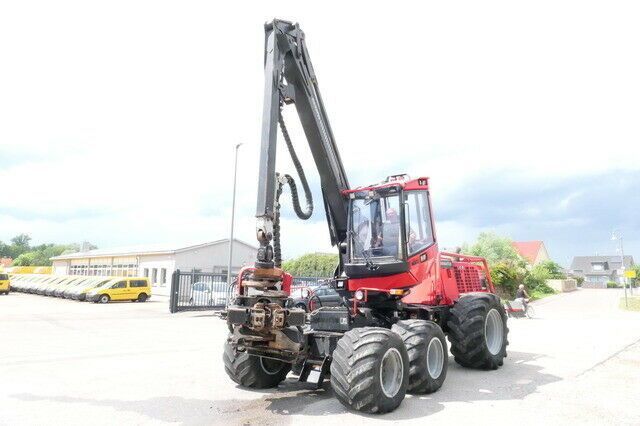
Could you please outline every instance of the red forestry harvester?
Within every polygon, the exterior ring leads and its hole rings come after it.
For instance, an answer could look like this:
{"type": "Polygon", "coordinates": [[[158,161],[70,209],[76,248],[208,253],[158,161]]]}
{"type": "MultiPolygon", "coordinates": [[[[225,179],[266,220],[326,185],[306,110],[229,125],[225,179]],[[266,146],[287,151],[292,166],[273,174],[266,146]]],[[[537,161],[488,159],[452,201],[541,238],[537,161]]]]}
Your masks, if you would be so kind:
{"type": "Polygon", "coordinates": [[[353,189],[349,186],[321,97],[303,33],[297,24],[275,19],[266,25],[265,78],[262,138],[257,207],[257,236],[260,246],[254,267],[242,269],[237,284],[237,293],[226,311],[230,332],[224,351],[225,369],[231,379],[243,386],[253,388],[276,387],[291,370],[303,381],[313,381],[319,386],[328,375],[336,397],[347,407],[364,412],[381,413],[392,411],[399,406],[406,393],[431,393],[441,388],[447,373],[448,349],[446,334],[455,361],[464,367],[492,370],[501,366],[506,355],[507,333],[506,315],[494,290],[486,261],[482,258],[439,251],[430,199],[429,182],[425,177],[411,179],[405,175],[390,176],[382,183],[353,189]],[[310,218],[313,208],[311,193],[283,120],[282,109],[289,104],[295,105],[321,180],[323,201],[331,240],[339,252],[339,261],[331,284],[343,299],[343,306],[317,309],[307,316],[303,309],[295,308],[289,295],[292,277],[281,270],[279,200],[284,185],[289,185],[295,212],[302,219],[310,218]],[[275,173],[277,128],[279,124],[305,193],[306,207],[301,208],[294,178],[275,173]]]}

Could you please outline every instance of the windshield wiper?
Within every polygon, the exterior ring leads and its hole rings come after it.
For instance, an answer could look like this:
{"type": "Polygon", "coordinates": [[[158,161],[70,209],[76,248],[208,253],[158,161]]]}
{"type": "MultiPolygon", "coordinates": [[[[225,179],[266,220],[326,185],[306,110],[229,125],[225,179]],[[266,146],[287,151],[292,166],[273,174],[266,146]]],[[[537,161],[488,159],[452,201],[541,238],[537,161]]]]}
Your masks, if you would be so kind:
{"type": "Polygon", "coordinates": [[[352,237],[356,243],[356,247],[359,244],[361,248],[360,252],[364,259],[365,259],[365,263],[368,269],[372,271],[376,270],[380,267],[372,261],[371,256],[367,253],[363,243],[360,240],[355,231],[351,230],[350,233],[352,237]]]}

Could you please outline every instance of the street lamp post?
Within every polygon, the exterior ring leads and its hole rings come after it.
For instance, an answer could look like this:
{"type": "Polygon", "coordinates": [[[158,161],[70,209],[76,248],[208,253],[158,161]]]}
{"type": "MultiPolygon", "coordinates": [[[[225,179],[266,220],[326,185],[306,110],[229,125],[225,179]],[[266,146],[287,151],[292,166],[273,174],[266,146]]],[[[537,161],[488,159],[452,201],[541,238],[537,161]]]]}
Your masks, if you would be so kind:
{"type": "Polygon", "coordinates": [[[611,239],[615,241],[615,240],[619,240],[619,247],[621,258],[621,268],[625,300],[625,307],[628,307],[627,290],[625,272],[624,257],[623,238],[621,232],[618,230],[613,230],[611,239]]]}
{"type": "Polygon", "coordinates": [[[235,151],[234,167],[233,178],[232,202],[231,219],[230,232],[229,245],[229,251],[227,277],[227,302],[231,291],[232,273],[232,262],[233,250],[234,228],[235,211],[236,189],[237,173],[238,151],[242,143],[236,144],[234,149],[235,151]]]}

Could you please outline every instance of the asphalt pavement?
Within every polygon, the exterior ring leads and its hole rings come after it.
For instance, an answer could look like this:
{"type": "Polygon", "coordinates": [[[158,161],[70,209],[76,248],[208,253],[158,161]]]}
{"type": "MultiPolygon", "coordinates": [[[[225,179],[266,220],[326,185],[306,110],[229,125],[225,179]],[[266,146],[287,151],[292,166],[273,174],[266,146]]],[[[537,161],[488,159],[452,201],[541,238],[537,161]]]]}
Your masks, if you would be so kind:
{"type": "Polygon", "coordinates": [[[221,364],[222,346],[227,330],[224,322],[206,312],[169,314],[167,298],[158,297],[144,304],[124,302],[100,305],[14,293],[0,297],[0,424],[15,425],[185,424],[189,425],[222,424],[232,425],[373,423],[458,424],[488,425],[508,422],[518,424],[640,424],[640,313],[618,310],[620,290],[580,290],[573,293],[556,295],[536,303],[537,319],[509,319],[509,355],[503,368],[496,371],[477,371],[460,368],[450,357],[448,378],[440,391],[431,395],[409,395],[396,411],[379,417],[349,412],[334,398],[328,382],[319,391],[290,377],[278,389],[256,391],[241,389],[228,379],[221,364]]]}

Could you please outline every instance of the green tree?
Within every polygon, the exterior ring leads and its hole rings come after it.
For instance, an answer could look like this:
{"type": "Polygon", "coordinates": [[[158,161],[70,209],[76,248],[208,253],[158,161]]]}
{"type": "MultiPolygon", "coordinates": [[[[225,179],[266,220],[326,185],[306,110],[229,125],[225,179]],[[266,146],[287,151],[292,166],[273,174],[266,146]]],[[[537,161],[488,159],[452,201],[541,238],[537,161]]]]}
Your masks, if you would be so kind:
{"type": "Polygon", "coordinates": [[[13,264],[15,266],[51,266],[52,263],[50,259],[52,257],[57,256],[65,252],[75,252],[78,250],[74,250],[74,245],[65,245],[44,244],[31,248],[33,250],[23,253],[14,259],[13,264]]]}
{"type": "Polygon", "coordinates": [[[524,261],[512,245],[512,241],[508,238],[499,236],[492,232],[481,232],[476,242],[471,246],[463,246],[463,252],[471,255],[483,257],[492,265],[502,262],[508,261],[518,265],[524,266],[524,261]]]}
{"type": "Polygon", "coordinates": [[[11,257],[11,246],[4,243],[5,242],[0,241],[0,257],[11,257]]]}
{"type": "Polygon", "coordinates": [[[299,257],[283,262],[282,268],[288,272],[295,276],[331,277],[334,273],[335,269],[338,264],[338,254],[322,253],[309,253],[299,257]]]}
{"type": "Polygon", "coordinates": [[[22,254],[21,254],[12,262],[13,266],[35,266],[35,263],[34,265],[36,255],[35,252],[27,252],[22,254]]]}

